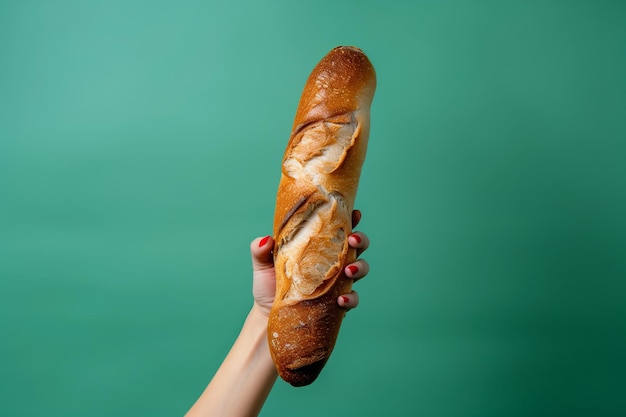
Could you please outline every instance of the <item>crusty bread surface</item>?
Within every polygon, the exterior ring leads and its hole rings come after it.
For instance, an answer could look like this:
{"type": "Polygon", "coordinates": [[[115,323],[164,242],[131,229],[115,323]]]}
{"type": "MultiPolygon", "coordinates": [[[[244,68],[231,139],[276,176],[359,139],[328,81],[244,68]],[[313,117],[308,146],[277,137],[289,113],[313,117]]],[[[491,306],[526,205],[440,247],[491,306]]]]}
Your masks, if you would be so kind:
{"type": "Polygon", "coordinates": [[[356,259],[356,251],[348,245],[348,237],[352,231],[351,221],[361,170],[366,154],[370,123],[370,109],[376,85],[375,70],[367,57],[359,48],[343,46],[333,49],[315,66],[304,87],[297,110],[292,131],[282,163],[282,173],[278,188],[274,221],[274,258],[276,273],[276,294],[268,325],[268,339],[271,355],[281,378],[295,386],[308,385],[316,379],[333,350],[345,312],[337,303],[338,296],[351,292],[352,280],[345,275],[344,267],[356,259]]]}

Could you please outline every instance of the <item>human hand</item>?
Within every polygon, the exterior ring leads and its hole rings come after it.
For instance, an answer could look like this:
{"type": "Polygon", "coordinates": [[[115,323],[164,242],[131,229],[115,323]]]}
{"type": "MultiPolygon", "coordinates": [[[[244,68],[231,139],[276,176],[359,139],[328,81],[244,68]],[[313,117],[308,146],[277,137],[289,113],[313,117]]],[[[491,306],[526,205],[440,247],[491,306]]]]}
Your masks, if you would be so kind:
{"type": "MultiPolygon", "coordinates": [[[[274,246],[274,239],[270,236],[255,238],[250,245],[253,270],[253,285],[254,307],[266,317],[268,317],[274,300],[276,285],[276,278],[272,250],[274,246]]],[[[345,271],[346,275],[356,281],[364,277],[369,271],[369,265],[365,259],[357,259],[356,261],[346,266],[345,271]]],[[[348,238],[348,244],[352,247],[357,249],[357,257],[369,247],[370,242],[367,236],[361,232],[353,232],[348,238]]],[[[360,298],[355,290],[350,293],[339,296],[337,301],[340,306],[347,309],[355,308],[358,304],[360,298]]],[[[355,210],[352,214],[352,224],[353,228],[357,226],[361,218],[361,211],[355,210]]]]}

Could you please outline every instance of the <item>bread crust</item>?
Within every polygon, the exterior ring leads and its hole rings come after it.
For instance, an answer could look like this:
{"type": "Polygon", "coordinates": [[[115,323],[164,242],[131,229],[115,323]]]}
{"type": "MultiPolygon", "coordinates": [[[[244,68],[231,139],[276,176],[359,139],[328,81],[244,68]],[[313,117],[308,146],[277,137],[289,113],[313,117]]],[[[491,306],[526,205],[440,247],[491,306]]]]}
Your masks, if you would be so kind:
{"type": "Polygon", "coordinates": [[[276,273],[276,294],[268,325],[268,340],[272,357],[281,378],[295,386],[308,385],[316,379],[332,352],[345,311],[337,303],[337,296],[351,292],[352,281],[344,273],[345,266],[356,259],[356,251],[347,244],[347,239],[352,231],[351,219],[362,166],[366,155],[370,122],[370,108],[376,85],[375,70],[367,57],[359,48],[343,46],[332,49],[314,68],[306,83],[299,102],[291,134],[282,163],[282,172],[277,194],[274,221],[274,257],[276,273]]]}

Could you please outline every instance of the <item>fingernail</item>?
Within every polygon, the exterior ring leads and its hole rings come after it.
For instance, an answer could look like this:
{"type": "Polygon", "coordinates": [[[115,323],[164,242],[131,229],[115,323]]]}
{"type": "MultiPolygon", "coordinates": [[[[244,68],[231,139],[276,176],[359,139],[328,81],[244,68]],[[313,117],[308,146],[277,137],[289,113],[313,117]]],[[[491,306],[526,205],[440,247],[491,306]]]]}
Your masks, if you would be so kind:
{"type": "Polygon", "coordinates": [[[356,234],[351,234],[350,236],[354,238],[357,242],[357,243],[361,243],[361,237],[356,234]]]}
{"type": "Polygon", "coordinates": [[[270,238],[270,236],[265,236],[267,237],[262,238],[259,243],[259,247],[263,247],[268,242],[270,238]]]}
{"type": "Polygon", "coordinates": [[[347,267],[350,272],[352,276],[353,275],[357,273],[359,269],[358,268],[358,267],[354,265],[351,265],[347,267]]]}
{"type": "Polygon", "coordinates": [[[341,296],[341,298],[344,304],[347,304],[349,302],[349,298],[346,296],[341,296]]]}

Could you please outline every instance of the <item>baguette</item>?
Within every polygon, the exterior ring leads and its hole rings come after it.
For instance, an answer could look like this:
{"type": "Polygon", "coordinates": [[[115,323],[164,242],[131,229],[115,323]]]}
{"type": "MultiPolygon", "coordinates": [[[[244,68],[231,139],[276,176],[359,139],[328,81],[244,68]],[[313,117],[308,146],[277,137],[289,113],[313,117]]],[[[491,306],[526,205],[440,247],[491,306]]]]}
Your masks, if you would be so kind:
{"type": "Polygon", "coordinates": [[[347,244],[348,237],[352,231],[351,218],[362,166],[365,158],[370,126],[370,109],[376,85],[375,70],[366,55],[359,48],[343,46],[332,49],[314,68],[305,85],[297,110],[292,131],[282,163],[282,173],[278,188],[274,220],[274,258],[276,274],[276,295],[268,321],[268,339],[271,355],[277,370],[282,379],[294,386],[309,385],[317,378],[332,352],[345,312],[337,303],[338,296],[351,292],[352,280],[344,274],[344,266],[356,260],[356,251],[347,244]]]}

